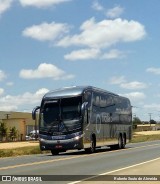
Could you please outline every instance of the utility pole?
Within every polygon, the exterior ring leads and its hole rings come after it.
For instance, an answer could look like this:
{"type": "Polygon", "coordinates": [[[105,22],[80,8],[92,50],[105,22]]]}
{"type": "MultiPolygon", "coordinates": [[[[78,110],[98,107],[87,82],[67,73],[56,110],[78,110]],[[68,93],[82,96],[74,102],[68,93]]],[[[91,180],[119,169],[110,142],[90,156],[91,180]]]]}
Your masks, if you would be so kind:
{"type": "Polygon", "coordinates": [[[136,113],[133,113],[133,117],[136,118],[136,113]]]}
{"type": "Polygon", "coordinates": [[[149,114],[150,122],[150,127],[151,125],[151,117],[152,113],[147,113],[149,114]]]}
{"type": "MultiPolygon", "coordinates": [[[[157,120],[157,123],[160,123],[160,121],[157,120]]],[[[160,111],[156,111],[159,112],[160,114],[160,111]]],[[[160,118],[160,115],[159,116],[160,118]]]]}
{"type": "Polygon", "coordinates": [[[6,114],[6,119],[9,119],[10,114],[6,114]]]}

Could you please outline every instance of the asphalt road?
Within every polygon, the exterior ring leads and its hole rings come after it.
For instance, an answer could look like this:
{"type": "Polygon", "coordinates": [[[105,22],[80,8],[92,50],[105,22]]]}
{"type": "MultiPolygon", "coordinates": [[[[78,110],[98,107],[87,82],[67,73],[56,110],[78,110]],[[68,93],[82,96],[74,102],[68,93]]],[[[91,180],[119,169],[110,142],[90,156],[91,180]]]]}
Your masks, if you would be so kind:
{"type": "MultiPolygon", "coordinates": [[[[148,142],[132,144],[127,144],[126,149],[120,150],[116,150],[112,151],[108,148],[99,149],[93,154],[87,154],[83,151],[72,151],[60,154],[61,155],[53,156],[51,154],[33,155],[16,157],[8,158],[0,158],[0,175],[7,175],[8,176],[13,175],[12,178],[14,181],[19,180],[26,180],[30,179],[41,180],[48,179],[53,181],[48,183],[68,183],[73,184],[81,182],[82,183],[97,183],[97,181],[100,183],[106,183],[106,180],[113,180],[113,175],[152,175],[160,176],[160,141],[151,141],[153,142],[148,142]],[[89,177],[92,181],[81,181],[89,177]],[[104,175],[108,177],[103,178],[98,175],[104,175]],[[18,178],[19,174],[22,176],[18,178]],[[150,170],[146,169],[150,168],[150,170]],[[102,180],[101,182],[98,180],[102,180]]],[[[11,183],[9,182],[0,182],[3,183],[11,183]]],[[[108,181],[112,183],[114,181],[108,181]]],[[[13,182],[16,183],[21,183],[19,182],[13,182]]],[[[46,181],[43,183],[47,183],[46,181]]]]}

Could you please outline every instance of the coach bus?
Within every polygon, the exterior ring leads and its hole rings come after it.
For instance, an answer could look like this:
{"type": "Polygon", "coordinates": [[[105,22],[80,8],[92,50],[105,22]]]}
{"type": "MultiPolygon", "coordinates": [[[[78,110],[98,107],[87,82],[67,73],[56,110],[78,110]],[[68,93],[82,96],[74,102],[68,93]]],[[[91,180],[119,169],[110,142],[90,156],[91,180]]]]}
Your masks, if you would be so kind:
{"type": "Polygon", "coordinates": [[[72,149],[78,149],[76,150],[86,149],[84,150],[91,153],[95,152],[95,149],[99,147],[106,146],[113,148],[117,148],[121,149],[125,148],[126,143],[131,139],[132,135],[132,110],[131,105],[129,99],[125,98],[113,93],[97,88],[90,86],[76,86],[72,87],[68,87],[52,91],[45,94],[42,99],[41,105],[33,109],[32,113],[32,117],[35,121],[38,108],[39,110],[39,116],[38,120],[39,124],[39,134],[40,150],[50,150],[53,155],[72,149]]]}

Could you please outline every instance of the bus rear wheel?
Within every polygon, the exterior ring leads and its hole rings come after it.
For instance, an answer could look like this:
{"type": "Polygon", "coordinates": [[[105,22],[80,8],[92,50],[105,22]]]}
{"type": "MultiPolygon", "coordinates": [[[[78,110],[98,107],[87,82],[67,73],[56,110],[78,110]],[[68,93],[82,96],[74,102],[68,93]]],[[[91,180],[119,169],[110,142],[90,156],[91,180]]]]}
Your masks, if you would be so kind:
{"type": "Polygon", "coordinates": [[[126,138],[125,133],[122,138],[122,149],[124,149],[126,145],[126,138]]]}
{"type": "Polygon", "coordinates": [[[58,155],[59,153],[59,151],[55,150],[51,150],[52,155],[58,155]]]}
{"type": "Polygon", "coordinates": [[[118,142],[118,148],[121,149],[122,149],[123,139],[122,141],[122,137],[123,136],[119,135],[118,142]]]}
{"type": "Polygon", "coordinates": [[[126,141],[125,136],[124,136],[120,134],[118,140],[118,148],[120,149],[124,149],[125,147],[126,141]]]}

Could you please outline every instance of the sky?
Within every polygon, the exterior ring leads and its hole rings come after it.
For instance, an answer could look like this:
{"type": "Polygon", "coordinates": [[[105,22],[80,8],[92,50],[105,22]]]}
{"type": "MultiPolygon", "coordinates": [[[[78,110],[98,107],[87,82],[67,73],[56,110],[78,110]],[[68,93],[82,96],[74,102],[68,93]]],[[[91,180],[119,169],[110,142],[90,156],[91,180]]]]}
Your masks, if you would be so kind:
{"type": "Polygon", "coordinates": [[[150,113],[153,120],[160,121],[160,17],[160,0],[154,0],[90,0],[0,0],[0,111],[10,111],[31,112],[34,107],[40,104],[41,99],[46,92],[63,87],[72,86],[89,85],[104,89],[129,98],[133,107],[133,115],[145,121],[150,119],[150,113]]]}

